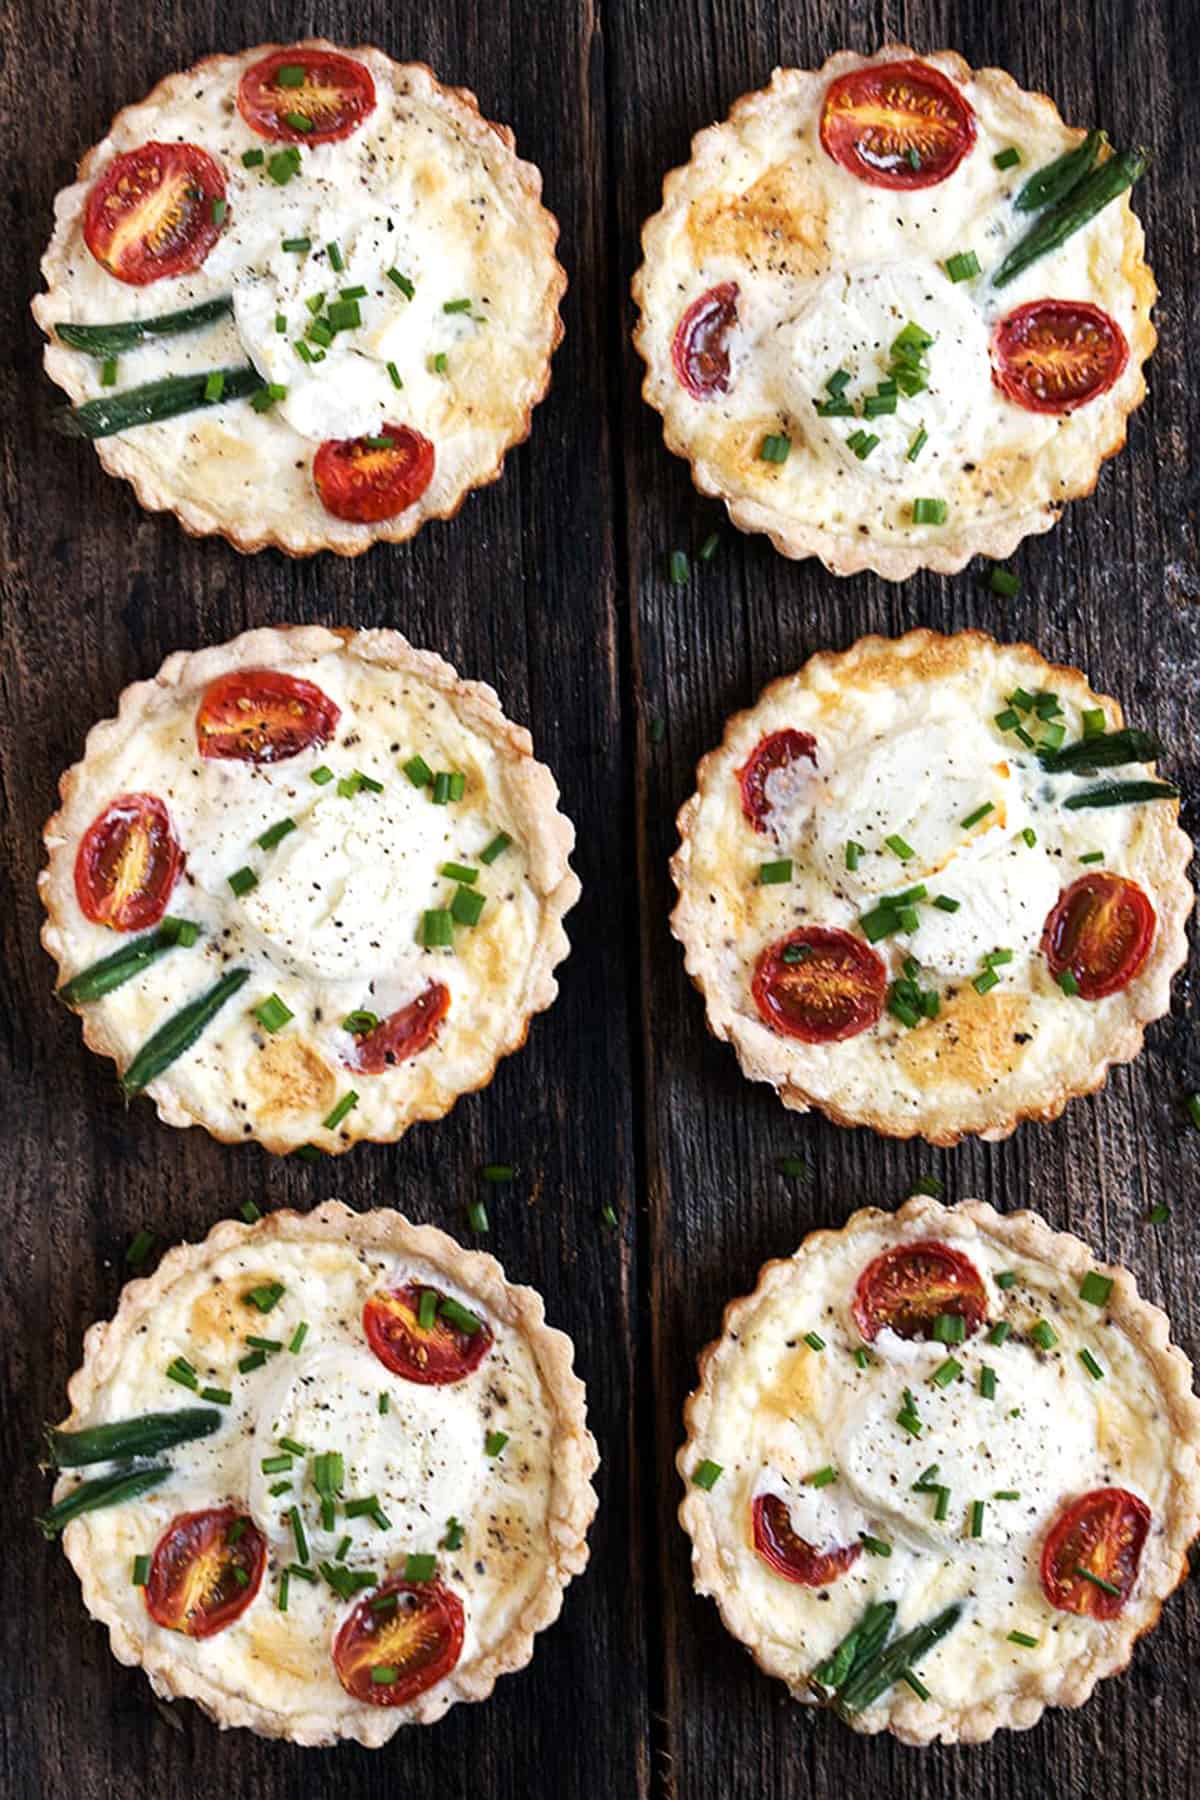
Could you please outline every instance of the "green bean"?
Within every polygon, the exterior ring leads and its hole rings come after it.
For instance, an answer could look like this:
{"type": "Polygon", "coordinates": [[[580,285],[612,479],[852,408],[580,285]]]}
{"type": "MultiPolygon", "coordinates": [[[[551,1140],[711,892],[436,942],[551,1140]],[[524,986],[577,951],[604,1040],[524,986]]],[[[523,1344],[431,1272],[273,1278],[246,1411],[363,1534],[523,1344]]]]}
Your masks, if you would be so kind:
{"type": "Polygon", "coordinates": [[[1093,167],[1103,145],[1107,144],[1107,136],[1103,131],[1091,130],[1077,147],[1037,170],[1023,185],[1014,203],[1015,209],[1022,212],[1036,211],[1060,201],[1073,191],[1093,167]]]}
{"type": "Polygon", "coordinates": [[[232,311],[233,302],[231,296],[223,296],[188,308],[157,316],[99,325],[60,323],[54,326],[55,335],[67,346],[100,357],[121,354],[149,338],[174,335],[204,326],[232,311]]]}
{"type": "Polygon", "coordinates": [[[848,1713],[862,1711],[880,1697],[952,1629],[961,1615],[962,1605],[956,1602],[927,1622],[894,1639],[887,1647],[868,1660],[843,1689],[838,1699],[839,1708],[848,1713]]]}
{"type": "Polygon", "coordinates": [[[70,1468],[111,1460],[154,1456],[179,1444],[212,1434],[221,1425],[222,1415],[216,1408],[188,1407],[171,1412],[155,1412],[76,1431],[65,1431],[50,1427],[46,1429],[47,1444],[54,1465],[59,1468],[70,1468]]]}
{"type": "Polygon", "coordinates": [[[813,1679],[828,1689],[838,1690],[845,1684],[855,1670],[883,1647],[896,1615],[896,1603],[888,1601],[871,1604],[859,1622],[834,1649],[830,1656],[813,1671],[813,1679]]]}
{"type": "Polygon", "coordinates": [[[1012,248],[993,274],[993,287],[1002,288],[1033,262],[1057,248],[1136,181],[1146,171],[1151,159],[1149,150],[1139,148],[1132,151],[1117,153],[1096,167],[1062,200],[1045,210],[1031,228],[1012,248]]]}
{"type": "Polygon", "coordinates": [[[267,385],[255,368],[249,364],[191,375],[172,376],[86,402],[79,407],[58,414],[53,424],[62,435],[92,440],[141,425],[157,422],[194,410],[253,395],[267,385]],[[206,394],[211,373],[223,375],[223,385],[219,397],[211,399],[206,394]]]}
{"type": "Polygon", "coordinates": [[[170,1017],[147,1041],[136,1054],[121,1078],[121,1085],[127,1098],[138,1094],[180,1056],[192,1047],[226,1001],[243,986],[250,976],[250,969],[242,968],[228,972],[211,988],[170,1017]]]}
{"type": "Polygon", "coordinates": [[[1066,810],[1110,807],[1125,804],[1180,798],[1180,790],[1172,784],[1149,781],[1102,783],[1072,795],[1062,802],[1066,810]]]}
{"type": "Polygon", "coordinates": [[[1133,728],[1088,736],[1060,749],[1044,749],[1038,752],[1041,766],[1048,773],[1091,770],[1153,760],[1162,754],[1162,745],[1153,734],[1133,728]]]}
{"type": "Polygon", "coordinates": [[[96,1000],[115,990],[181,942],[179,925],[191,922],[173,920],[154,931],[136,938],[117,951],[84,969],[58,990],[58,998],[73,1006],[96,1000]]]}
{"type": "Polygon", "coordinates": [[[54,1538],[74,1519],[87,1512],[135,1498],[169,1477],[172,1471],[169,1465],[162,1464],[134,1471],[124,1471],[82,1483],[37,1519],[37,1524],[48,1539],[54,1538]]]}

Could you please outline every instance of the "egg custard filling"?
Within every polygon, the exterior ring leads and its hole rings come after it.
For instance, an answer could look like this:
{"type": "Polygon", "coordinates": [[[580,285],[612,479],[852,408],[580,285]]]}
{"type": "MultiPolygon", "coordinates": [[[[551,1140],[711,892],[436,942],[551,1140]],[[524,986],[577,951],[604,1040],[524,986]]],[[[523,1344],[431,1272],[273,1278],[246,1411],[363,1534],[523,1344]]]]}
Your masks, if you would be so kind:
{"type": "Polygon", "coordinates": [[[1067,128],[1051,102],[996,70],[973,71],[950,51],[923,58],[899,45],[868,58],[841,51],[819,71],[777,70],[768,89],[741,97],[728,119],[694,138],[690,163],[666,177],[663,208],[643,228],[644,263],[634,282],[647,401],[663,415],[667,446],[690,461],[700,490],[720,496],[741,529],[767,532],[785,555],[818,555],[838,574],[869,567],[896,580],[923,566],[956,570],[977,550],[1006,556],[1026,534],[1049,528],[1066,500],[1093,487],[1102,461],[1123,445],[1126,417],[1145,394],[1141,367],[1156,342],[1149,314],[1156,293],[1127,193],[1149,162],[1143,149],[1115,150],[1103,132],[1067,128]]]}
{"type": "Polygon", "coordinates": [[[155,680],[128,690],[117,718],[94,729],[83,762],[63,779],[63,808],[46,829],[50,860],[41,888],[50,916],[44,940],[61,967],[61,997],[82,1013],[87,1041],[118,1062],[126,1095],[149,1091],[169,1123],[200,1123],[226,1141],[257,1138],[273,1149],[344,1150],[361,1137],[396,1138],[416,1119],[440,1117],[459,1094],[486,1084],[498,1058],[524,1041],[530,1015],[555,998],[554,967],[568,950],[561,920],[579,890],[566,860],[574,838],[549,772],[533,760],[528,734],[505,720],[490,689],[460,681],[439,658],[413,651],[397,633],[297,628],[250,633],[226,646],[170,659],[155,680]]]}
{"type": "Polygon", "coordinates": [[[75,403],[62,429],[95,441],[109,469],[132,480],[144,505],[173,508],[192,531],[221,530],[244,550],[271,543],[301,555],[323,547],[353,555],[378,538],[409,538],[427,517],[450,515],[470,488],[497,477],[506,449],[526,435],[561,331],[556,308],[566,280],[554,256],[557,224],[540,204],[541,176],[515,156],[510,132],[481,119],[472,94],[441,86],[423,64],[398,64],[374,48],[347,53],[319,41],[208,59],[123,112],[56,205],[56,230],[42,266],[49,287],[34,309],[50,340],[45,367],[75,403]]]}
{"type": "Polygon", "coordinates": [[[679,1516],[691,1536],[697,1590],[716,1597],[726,1624],[800,1700],[830,1706],[858,1730],[891,1729],[910,1742],[982,1740],[1004,1725],[1031,1725],[1047,1704],[1080,1704],[1100,1677],[1124,1666],[1131,1646],[1186,1569],[1186,1549],[1200,1522],[1200,1410],[1183,1353],[1168,1346],[1166,1319],[1138,1296],[1128,1273],[1096,1268],[1086,1246],[1027,1213],[1004,1217],[976,1201],[949,1208],[922,1197],[892,1215],[861,1211],[841,1230],[814,1233],[791,1259],[766,1265],[754,1293],[728,1308],[722,1338],[701,1357],[701,1384],[687,1405],[688,1438],[678,1460],[688,1491],[679,1516]]]}
{"type": "Polygon", "coordinates": [[[680,812],[674,924],[715,1033],[733,1043],[746,1074],[771,1082],[789,1107],[817,1107],[839,1121],[949,1143],[966,1131],[1002,1137],[1024,1116],[1054,1117],[1070,1097],[1098,1085],[1109,1062],[1135,1055],[1144,1023],[1168,1009],[1170,977],[1184,958],[1190,843],[1178,826],[1178,790],[1155,775],[1156,739],[1124,725],[1116,702],[1093,693],[1079,672],[1050,665],[1026,646],[1002,646],[976,632],[949,638],[918,630],[899,640],[865,639],[843,654],[820,655],[729,722],[723,744],[700,763],[697,792],[680,812]]]}
{"type": "Polygon", "coordinates": [[[462,1251],[441,1233],[382,1210],[362,1218],[331,1202],[308,1218],[278,1213],[249,1228],[225,1223],[202,1245],[171,1252],[152,1279],[131,1284],[112,1323],[91,1328],[83,1370],[71,1381],[72,1417],[49,1437],[52,1458],[63,1471],[42,1528],[63,1538],[92,1613],[108,1625],[117,1657],[144,1665],[158,1692],[193,1696],[220,1720],[306,1743],[383,1742],[401,1723],[433,1721],[458,1699],[485,1697],[498,1675],[529,1660],[534,1632],[557,1616],[565,1583],[585,1565],[596,1459],[567,1339],[544,1325],[538,1296],[507,1284],[493,1259],[462,1251]]]}

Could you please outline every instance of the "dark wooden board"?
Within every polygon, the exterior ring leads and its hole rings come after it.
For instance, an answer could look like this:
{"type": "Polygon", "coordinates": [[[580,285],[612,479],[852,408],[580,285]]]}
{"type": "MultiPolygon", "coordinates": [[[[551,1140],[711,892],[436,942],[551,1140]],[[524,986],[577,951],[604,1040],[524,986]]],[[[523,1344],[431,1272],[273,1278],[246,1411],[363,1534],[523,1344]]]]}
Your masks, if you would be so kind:
{"type": "Polygon", "coordinates": [[[1190,986],[1137,1063],[1051,1128],[1024,1128],[1010,1143],[933,1153],[790,1117],[710,1040],[666,927],[672,819],[725,715],[813,651],[873,630],[979,625],[1082,665],[1173,745],[1173,768],[1194,791],[1200,770],[1196,432],[1198,22],[1189,0],[882,5],[850,0],[562,0],[296,6],[9,0],[0,93],[10,164],[0,195],[10,352],[4,362],[0,839],[5,1254],[0,1261],[0,1425],[9,1454],[9,1527],[0,1537],[0,1795],[70,1800],[264,1800],[391,1793],[613,1795],[1001,1800],[1030,1792],[1188,1800],[1200,1787],[1200,1603],[1179,1595],[1123,1680],[1105,1685],[1087,1709],[978,1750],[910,1752],[800,1712],[753,1666],[691,1590],[672,1462],[696,1353],[763,1260],[866,1202],[892,1203],[923,1170],[1008,1208],[1029,1202],[1131,1265],[1195,1354],[1200,1316],[1188,1213],[1200,1183],[1200,1139],[1180,1120],[1179,1096],[1200,1083],[1190,986]],[[142,1675],[115,1665],[61,1555],[45,1551],[27,1523],[46,1489],[34,1466],[39,1422],[57,1415],[86,1323],[112,1309],[125,1245],[142,1222],[191,1239],[239,1204],[392,1203],[458,1232],[483,1161],[516,1156],[523,1177],[493,1208],[492,1247],[574,1337],[604,1458],[592,1563],[526,1673],[384,1752],[311,1753],[216,1731],[190,1705],[156,1708],[142,1675]],[[126,1114],[70,1017],[52,1008],[33,883],[57,776],[128,681],[151,673],[166,653],[274,620],[393,624],[498,687],[511,714],[529,723],[581,829],[577,864],[585,884],[560,1000],[488,1090],[400,1144],[312,1169],[165,1129],[144,1104],[126,1114]],[[1021,598],[1000,604],[974,578],[841,582],[724,529],[718,559],[684,591],[666,582],[666,552],[699,543],[721,520],[662,446],[627,339],[638,228],[692,135],[783,62],[809,67],[842,43],[867,50],[888,34],[1000,65],[1057,97],[1069,117],[1151,139],[1160,157],[1141,204],[1163,295],[1150,397],[1097,494],[1020,553],[1021,598]],[[190,540],[44,429],[51,402],[27,306],[56,191],[116,110],[198,55],[317,28],[345,43],[372,41],[470,87],[542,168],[572,281],[553,391],[500,483],[407,548],[301,565],[190,540]],[[807,1184],[781,1178],[776,1159],[800,1150],[814,1167],[807,1184]],[[1154,1232],[1143,1214],[1165,1195],[1175,1220],[1154,1232]],[[618,1239],[598,1226],[606,1201],[623,1214],[618,1239]]]}

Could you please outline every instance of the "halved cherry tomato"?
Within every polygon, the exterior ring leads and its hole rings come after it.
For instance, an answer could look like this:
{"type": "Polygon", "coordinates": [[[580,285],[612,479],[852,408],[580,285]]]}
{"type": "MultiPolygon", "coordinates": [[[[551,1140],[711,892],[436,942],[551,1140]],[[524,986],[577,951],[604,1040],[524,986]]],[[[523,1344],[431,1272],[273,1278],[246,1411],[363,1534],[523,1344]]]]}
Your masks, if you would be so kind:
{"type": "Polygon", "coordinates": [[[812,926],[799,928],[765,949],[758,958],[752,982],[752,997],[765,1024],[786,1035],[811,1044],[838,1041],[858,1034],[876,1024],[881,1014],[887,990],[887,974],[883,962],[869,946],[842,930],[812,926]]]}
{"type": "Polygon", "coordinates": [[[251,1519],[231,1506],[175,1515],[154,1548],[144,1594],[145,1607],[157,1624],[195,1638],[206,1638],[226,1628],[246,1610],[258,1592],[266,1562],[266,1542],[251,1519]]]}
{"type": "Polygon", "coordinates": [[[752,1504],[752,1526],[755,1551],[775,1572],[791,1582],[811,1587],[826,1587],[851,1567],[862,1552],[862,1543],[822,1551],[798,1536],[792,1528],[789,1510],[781,1496],[767,1494],[756,1497],[752,1504]]]}
{"type": "Polygon", "coordinates": [[[1147,894],[1134,881],[1098,871],[1081,877],[1062,893],[1044,925],[1040,947],[1056,980],[1067,970],[1073,975],[1082,999],[1096,1000],[1120,990],[1138,973],[1146,959],[1156,930],[1156,915],[1147,894]]]}
{"type": "Polygon", "coordinates": [[[83,235],[90,253],[109,273],[126,284],[144,285],[165,277],[198,270],[223,230],[226,190],[223,170],[207,152],[195,144],[150,142],[113,159],[92,188],[85,208],[83,235]]]}
{"type": "Polygon", "coordinates": [[[1057,414],[1070,413],[1106,392],[1122,374],[1128,359],[1128,344],[1118,323],[1091,303],[1045,299],[1020,306],[1000,321],[993,340],[993,381],[1012,402],[1030,411],[1057,414]]]}
{"type": "Polygon", "coordinates": [[[1046,1539],[1041,1558],[1041,1582],[1047,1602],[1060,1610],[1104,1620],[1119,1616],[1134,1586],[1151,1520],[1151,1512],[1142,1500],[1124,1488],[1110,1487],[1090,1491],[1069,1504],[1057,1517],[1046,1539]]]}
{"type": "Polygon", "coordinates": [[[933,66],[915,60],[861,67],[834,80],[827,91],[820,122],[820,140],[827,154],[861,180],[886,189],[922,189],[942,182],[954,171],[973,146],[976,135],[975,114],[960,91],[933,66]]]}
{"type": "Polygon", "coordinates": [[[156,795],[137,793],[118,796],[89,826],[79,845],[73,874],[79,907],[88,919],[121,932],[140,930],[156,924],[164,916],[170,895],[185,861],[183,852],[175,837],[166,805],[156,795]]]}
{"type": "Polygon", "coordinates": [[[420,1385],[447,1385],[461,1380],[478,1366],[494,1342],[489,1326],[481,1319],[473,1332],[447,1320],[439,1310],[444,1295],[415,1282],[399,1288],[370,1295],[363,1308],[363,1326],[372,1351],[390,1371],[420,1385]],[[423,1329],[419,1316],[422,1292],[434,1292],[439,1304],[431,1326],[423,1329]]]}
{"type": "Polygon", "coordinates": [[[852,1308],[855,1322],[864,1340],[870,1342],[886,1327],[904,1339],[931,1338],[937,1316],[944,1313],[962,1317],[969,1337],[987,1320],[987,1292],[980,1274],[968,1257],[942,1242],[923,1240],[888,1250],[866,1265],[856,1285],[852,1308]]]}
{"type": "Polygon", "coordinates": [[[286,760],[310,748],[322,746],[333,735],[340,717],[340,709],[319,687],[303,679],[263,668],[232,672],[212,682],[205,691],[197,713],[196,728],[199,752],[204,759],[227,759],[263,764],[286,760]]]}
{"type": "Polygon", "coordinates": [[[743,813],[758,832],[767,832],[766,819],[771,808],[766,789],[769,777],[801,760],[817,764],[817,747],[815,738],[811,734],[793,729],[784,729],[764,737],[738,772],[743,813]]]}
{"type": "Polygon", "coordinates": [[[384,1707],[405,1705],[445,1677],[456,1665],[462,1650],[465,1623],[463,1607],[456,1594],[437,1579],[420,1583],[397,1580],[387,1582],[357,1604],[338,1632],[333,1648],[333,1660],[341,1685],[358,1701],[384,1707]],[[395,1595],[395,1607],[382,1604],[395,1595]]]}
{"type": "Polygon", "coordinates": [[[435,446],[421,434],[406,426],[384,425],[377,437],[323,441],[313,461],[313,478],[321,502],[331,515],[351,522],[370,523],[392,518],[416,502],[427,489],[434,475],[435,446]]]}
{"type": "Polygon", "coordinates": [[[253,131],[271,140],[314,145],[347,138],[369,115],[376,105],[375,85],[368,67],[338,52],[294,46],[271,53],[246,69],[239,84],[237,102],[240,114],[253,131]]]}
{"type": "Polygon", "coordinates": [[[695,300],[679,321],[672,344],[672,360],[678,380],[694,398],[705,399],[728,390],[730,371],[728,336],[737,321],[738,285],[732,281],[713,287],[695,300]]]}
{"type": "Polygon", "coordinates": [[[424,991],[406,1006],[396,1011],[368,1032],[357,1038],[355,1053],[347,1065],[364,1073],[377,1074],[417,1055],[434,1040],[441,1022],[449,1011],[451,995],[444,983],[430,982],[424,991]]]}

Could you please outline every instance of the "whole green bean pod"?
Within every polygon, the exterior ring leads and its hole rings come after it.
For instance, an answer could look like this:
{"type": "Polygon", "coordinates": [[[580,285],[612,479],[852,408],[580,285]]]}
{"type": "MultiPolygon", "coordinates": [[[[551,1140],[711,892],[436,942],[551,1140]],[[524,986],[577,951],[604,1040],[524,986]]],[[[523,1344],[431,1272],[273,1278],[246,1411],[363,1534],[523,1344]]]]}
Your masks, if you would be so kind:
{"type": "Polygon", "coordinates": [[[162,421],[184,413],[251,396],[267,385],[251,364],[190,375],[172,376],[94,399],[57,415],[53,424],[62,435],[93,440],[141,425],[162,421]],[[209,376],[219,373],[224,378],[219,396],[208,398],[209,376]]]}
{"type": "Polygon", "coordinates": [[[82,970],[59,989],[57,997],[72,1006],[94,1001],[110,993],[157,960],[172,948],[193,943],[199,930],[191,921],[170,920],[155,930],[134,939],[115,952],[82,970]]]}
{"type": "Polygon", "coordinates": [[[48,1539],[56,1537],[71,1521],[85,1513],[132,1499],[159,1484],[173,1472],[168,1464],[161,1464],[139,1470],[121,1472],[82,1483],[37,1519],[37,1524],[48,1539]]]}
{"type": "Polygon", "coordinates": [[[71,1468],[110,1460],[154,1456],[179,1444],[210,1435],[219,1427],[223,1415],[213,1407],[189,1407],[170,1412],[154,1412],[75,1431],[47,1427],[46,1437],[51,1459],[57,1468],[71,1468]]]}
{"type": "Polygon", "coordinates": [[[842,1687],[856,1667],[882,1648],[895,1618],[896,1604],[889,1601],[870,1604],[859,1623],[840,1641],[828,1658],[813,1671],[813,1679],[826,1688],[836,1690],[842,1687]]]}
{"type": "Polygon", "coordinates": [[[1103,131],[1091,129],[1077,147],[1037,170],[1024,184],[1014,202],[1015,210],[1023,212],[1036,211],[1064,199],[1092,169],[1103,145],[1109,140],[1103,131]]]}
{"type": "Polygon", "coordinates": [[[226,1001],[243,986],[250,976],[250,969],[242,968],[229,971],[211,988],[170,1017],[147,1041],[136,1054],[121,1077],[121,1085],[127,1098],[138,1094],[180,1056],[192,1047],[226,1001]]]}
{"type": "Polygon", "coordinates": [[[1131,763],[1152,761],[1162,754],[1162,745],[1153,734],[1132,727],[1112,732],[1104,732],[1080,739],[1062,748],[1039,750],[1039,760],[1042,768],[1050,773],[1120,766],[1131,763]]]}
{"type": "Polygon", "coordinates": [[[954,1603],[932,1619],[892,1640],[888,1646],[866,1662],[842,1690],[838,1698],[839,1708],[848,1713],[862,1711],[880,1697],[951,1630],[961,1616],[962,1604],[954,1603]]]}
{"type": "Polygon", "coordinates": [[[1063,803],[1065,810],[1076,810],[1109,807],[1126,804],[1175,799],[1180,797],[1180,790],[1172,784],[1149,781],[1129,781],[1100,784],[1069,796],[1063,803]]]}
{"type": "Polygon", "coordinates": [[[1032,263],[1057,248],[1128,188],[1146,171],[1151,159],[1149,150],[1139,149],[1118,152],[1092,170],[1063,200],[1044,210],[1030,229],[1010,250],[991,277],[995,288],[1003,287],[1032,263]]]}
{"type": "Polygon", "coordinates": [[[173,335],[203,327],[232,311],[232,296],[223,296],[191,307],[153,317],[102,324],[80,324],[62,322],[54,326],[55,336],[69,347],[100,357],[120,354],[151,338],[173,335]]]}

